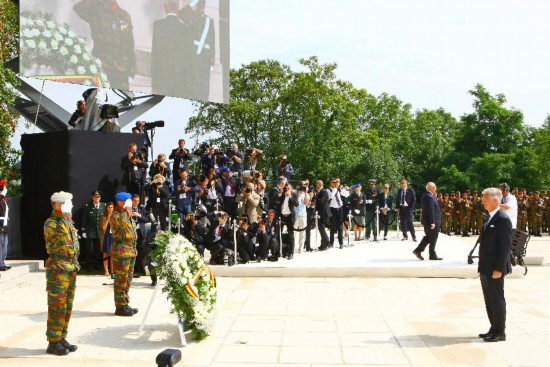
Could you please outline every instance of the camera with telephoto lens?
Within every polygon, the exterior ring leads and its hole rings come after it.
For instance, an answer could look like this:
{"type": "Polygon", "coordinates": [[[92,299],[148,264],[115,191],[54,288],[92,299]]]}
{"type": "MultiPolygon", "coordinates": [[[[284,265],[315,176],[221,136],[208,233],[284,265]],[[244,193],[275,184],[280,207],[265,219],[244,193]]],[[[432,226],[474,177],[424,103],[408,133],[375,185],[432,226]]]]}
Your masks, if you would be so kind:
{"type": "Polygon", "coordinates": [[[282,191],[283,191],[283,193],[289,192],[287,191],[289,190],[288,186],[285,186],[282,191]]]}
{"type": "Polygon", "coordinates": [[[307,191],[307,187],[305,186],[299,186],[297,190],[299,192],[303,192],[301,191],[305,192],[307,191]]]}
{"type": "Polygon", "coordinates": [[[144,130],[148,130],[153,129],[157,127],[164,127],[165,123],[164,121],[160,120],[158,121],[150,122],[146,122],[144,125],[144,130]]]}
{"type": "Polygon", "coordinates": [[[245,189],[245,193],[251,193],[252,191],[253,190],[249,187],[246,187],[245,189]]]}
{"type": "Polygon", "coordinates": [[[206,153],[206,151],[210,146],[208,142],[202,142],[193,152],[192,154],[196,156],[201,156],[206,153]]]}
{"type": "Polygon", "coordinates": [[[259,176],[259,172],[257,171],[251,170],[247,170],[242,172],[242,176],[245,178],[251,177],[255,177],[258,178],[259,176]]]}
{"type": "Polygon", "coordinates": [[[232,148],[234,147],[226,147],[225,150],[225,154],[230,157],[233,157],[236,153],[234,149],[232,148]]]}

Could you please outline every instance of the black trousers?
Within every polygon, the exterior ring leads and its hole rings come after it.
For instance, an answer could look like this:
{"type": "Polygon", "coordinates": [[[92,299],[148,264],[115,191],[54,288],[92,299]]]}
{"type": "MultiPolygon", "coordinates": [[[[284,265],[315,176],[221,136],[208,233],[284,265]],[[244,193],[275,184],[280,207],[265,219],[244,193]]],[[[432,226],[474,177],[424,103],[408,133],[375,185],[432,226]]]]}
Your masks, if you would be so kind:
{"type": "Polygon", "coordinates": [[[391,220],[390,216],[390,212],[389,210],[385,216],[381,211],[379,218],[380,220],[380,228],[382,233],[382,229],[384,233],[384,238],[386,238],[388,232],[390,220],[391,220]]]}
{"type": "Polygon", "coordinates": [[[485,304],[487,313],[491,326],[489,332],[493,334],[502,335],[505,333],[506,312],[506,303],[504,295],[504,276],[498,279],[494,279],[490,276],[480,273],[480,278],[485,304]]]}
{"type": "Polygon", "coordinates": [[[402,207],[400,210],[399,215],[402,232],[404,237],[407,238],[408,236],[407,232],[410,231],[413,238],[414,239],[416,238],[415,231],[413,223],[413,214],[412,209],[411,211],[409,207],[402,207]]]}
{"type": "Polygon", "coordinates": [[[328,247],[329,243],[329,238],[326,231],[326,227],[325,222],[328,219],[324,217],[320,217],[318,221],[318,230],[320,234],[321,240],[320,246],[319,247],[324,249],[328,247]]]}
{"type": "Polygon", "coordinates": [[[286,226],[288,235],[288,244],[290,252],[292,255],[294,252],[294,225],[292,217],[292,215],[281,215],[281,218],[282,224],[286,226]]]}
{"type": "Polygon", "coordinates": [[[440,229],[437,225],[433,230],[430,225],[425,225],[424,228],[425,234],[421,241],[418,245],[415,251],[423,252],[429,244],[429,252],[430,256],[436,256],[435,248],[440,229]]]}
{"type": "Polygon", "coordinates": [[[344,245],[343,244],[343,208],[330,208],[332,215],[331,219],[330,242],[331,248],[334,244],[334,236],[336,232],[338,235],[338,241],[340,246],[344,245]]]}
{"type": "Polygon", "coordinates": [[[376,240],[378,235],[377,230],[377,225],[376,212],[374,211],[367,210],[366,213],[366,232],[365,234],[367,239],[370,238],[371,232],[371,228],[374,235],[374,239],[376,240]]]}

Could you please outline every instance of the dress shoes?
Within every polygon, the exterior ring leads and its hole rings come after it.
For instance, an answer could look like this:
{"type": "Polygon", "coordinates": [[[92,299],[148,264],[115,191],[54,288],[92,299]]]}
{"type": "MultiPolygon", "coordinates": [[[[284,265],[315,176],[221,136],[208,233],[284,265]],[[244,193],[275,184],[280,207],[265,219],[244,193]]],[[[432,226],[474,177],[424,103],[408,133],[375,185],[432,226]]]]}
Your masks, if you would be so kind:
{"type": "Polygon", "coordinates": [[[70,352],[75,352],[77,350],[77,346],[69,343],[66,339],[62,339],[59,343],[64,347],[70,352]]]}
{"type": "Polygon", "coordinates": [[[417,241],[416,237],[413,237],[412,240],[413,242],[417,242],[417,241]]]}
{"type": "Polygon", "coordinates": [[[493,334],[490,332],[486,332],[488,333],[482,333],[478,334],[479,338],[485,339],[486,338],[491,336],[493,334]]]}
{"type": "Polygon", "coordinates": [[[383,240],[387,240],[387,237],[384,237],[383,240]]]}
{"type": "Polygon", "coordinates": [[[7,271],[9,268],[6,266],[0,266],[0,271],[7,271]]]}
{"type": "Polygon", "coordinates": [[[504,334],[499,334],[501,335],[495,334],[493,334],[483,339],[486,342],[495,342],[506,341],[506,335],[504,334]]]}
{"type": "Polygon", "coordinates": [[[134,308],[130,307],[133,313],[133,314],[137,314],[139,311],[139,309],[138,308],[134,308]]]}
{"type": "Polygon", "coordinates": [[[408,239],[408,237],[405,237],[400,240],[402,241],[407,241],[408,239]]]}
{"type": "Polygon", "coordinates": [[[423,256],[422,256],[420,251],[416,250],[414,250],[413,253],[419,260],[424,260],[423,256]]]}
{"type": "Polygon", "coordinates": [[[318,248],[318,251],[326,251],[327,249],[327,247],[326,246],[322,246],[318,248]]]}
{"type": "Polygon", "coordinates": [[[53,354],[59,356],[69,355],[69,350],[62,345],[60,340],[59,342],[49,342],[46,352],[49,354],[53,354]]]}
{"type": "Polygon", "coordinates": [[[134,312],[132,308],[127,305],[126,306],[118,307],[117,307],[115,311],[115,315],[120,316],[133,316],[134,314],[134,312]]]}
{"type": "Polygon", "coordinates": [[[436,255],[430,255],[429,258],[429,260],[444,260],[436,255]]]}
{"type": "Polygon", "coordinates": [[[293,258],[293,254],[291,254],[288,256],[288,260],[292,260],[293,258]]]}

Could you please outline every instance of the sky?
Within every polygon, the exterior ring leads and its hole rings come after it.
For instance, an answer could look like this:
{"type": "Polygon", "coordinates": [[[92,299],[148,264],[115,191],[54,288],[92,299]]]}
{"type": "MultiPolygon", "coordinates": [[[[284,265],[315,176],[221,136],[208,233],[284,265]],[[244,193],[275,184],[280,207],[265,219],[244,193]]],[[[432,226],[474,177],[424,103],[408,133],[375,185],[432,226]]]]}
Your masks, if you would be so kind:
{"type": "MultiPolygon", "coordinates": [[[[231,0],[231,67],[236,68],[256,60],[273,59],[300,70],[299,59],[317,55],[321,63],[337,63],[337,77],[376,95],[386,92],[411,105],[413,110],[443,108],[457,118],[472,111],[472,99],[468,92],[478,83],[483,84],[491,94],[503,93],[507,99],[507,106],[523,111],[526,125],[541,126],[550,111],[550,57],[548,16],[550,12],[550,2],[540,0],[300,0],[231,0]]],[[[140,118],[147,121],[165,120],[166,126],[156,130],[154,153],[167,152],[176,147],[178,138],[187,138],[189,148],[196,144],[184,132],[188,118],[194,113],[190,100],[166,97],[164,101],[140,118]]],[[[75,104],[85,87],[46,81],[43,92],[71,113],[75,108],[75,104]]],[[[40,132],[32,128],[19,130],[11,143],[18,148],[21,132],[40,132]]],[[[40,91],[42,82],[34,81],[40,91]]],[[[130,131],[130,125],[122,130],[130,131]]]]}

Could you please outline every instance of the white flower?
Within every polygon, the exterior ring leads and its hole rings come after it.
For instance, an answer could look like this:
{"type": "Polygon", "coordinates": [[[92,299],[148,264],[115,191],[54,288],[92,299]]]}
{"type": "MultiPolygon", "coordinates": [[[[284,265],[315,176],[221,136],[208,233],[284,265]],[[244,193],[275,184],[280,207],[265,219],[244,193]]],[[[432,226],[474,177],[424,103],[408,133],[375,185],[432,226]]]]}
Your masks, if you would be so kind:
{"type": "Polygon", "coordinates": [[[58,29],[60,33],[65,35],[66,33],[67,35],[67,28],[66,30],[65,26],[59,26],[58,29]]]}
{"type": "Polygon", "coordinates": [[[31,29],[30,29],[27,28],[23,30],[22,33],[25,38],[31,38],[33,37],[33,33],[31,29]]]}
{"type": "Polygon", "coordinates": [[[50,38],[52,35],[51,31],[47,29],[43,31],[42,34],[45,37],[50,38]]]}
{"type": "Polygon", "coordinates": [[[82,51],[81,46],[77,44],[76,46],[75,44],[73,48],[75,53],[78,54],[82,53],[82,51]]]}
{"type": "Polygon", "coordinates": [[[37,36],[41,34],[41,33],[37,28],[33,28],[32,30],[33,36],[37,36]]]}
{"type": "MultiPolygon", "coordinates": [[[[95,65],[91,65],[89,68],[90,72],[93,74],[97,74],[98,70],[96,66],[95,65]]],[[[86,55],[85,53],[84,55],[86,55]]]]}
{"type": "Polygon", "coordinates": [[[68,54],[69,53],[68,49],[64,46],[61,46],[59,52],[62,53],[60,54],[64,56],[68,54]]]}
{"type": "Polygon", "coordinates": [[[47,21],[46,24],[47,27],[51,29],[55,28],[55,23],[52,21],[47,21]]]}
{"type": "MultiPolygon", "coordinates": [[[[89,61],[91,59],[89,55],[87,54],[89,53],[84,52],[86,53],[83,53],[82,57],[85,61],[89,61]]],[[[95,65],[91,65],[91,67],[95,67],[95,65]]]]}
{"type": "Polygon", "coordinates": [[[72,46],[74,43],[74,41],[70,38],[65,38],[65,42],[68,46],[72,46]]]}
{"type": "Polygon", "coordinates": [[[68,36],[72,38],[74,38],[76,35],[73,31],[69,30],[68,32],[68,36]]]}
{"type": "Polygon", "coordinates": [[[71,55],[70,60],[71,63],[76,64],[78,61],[78,57],[75,55],[71,55]]]}
{"type": "Polygon", "coordinates": [[[59,44],[57,40],[53,39],[52,39],[50,43],[51,47],[51,49],[57,50],[55,49],[57,49],[59,44]]]}
{"type": "Polygon", "coordinates": [[[84,74],[85,74],[86,70],[83,66],[78,66],[77,69],[77,73],[81,75],[84,74]]]}
{"type": "Polygon", "coordinates": [[[58,32],[56,32],[54,36],[57,41],[59,41],[63,40],[64,37],[58,32]]]}
{"type": "Polygon", "coordinates": [[[28,47],[31,48],[35,48],[36,46],[36,44],[34,40],[26,40],[25,42],[28,47]]]}
{"type": "Polygon", "coordinates": [[[26,26],[28,23],[28,21],[26,17],[21,17],[20,20],[20,26],[26,26]]]}
{"type": "Polygon", "coordinates": [[[45,49],[47,48],[47,44],[44,40],[40,40],[38,44],[38,48],[41,49],[45,49]]]}
{"type": "Polygon", "coordinates": [[[45,24],[44,20],[42,19],[37,19],[36,22],[36,24],[40,26],[44,26],[45,24]]]}
{"type": "Polygon", "coordinates": [[[33,19],[28,19],[28,25],[33,26],[35,23],[33,19]]]}

